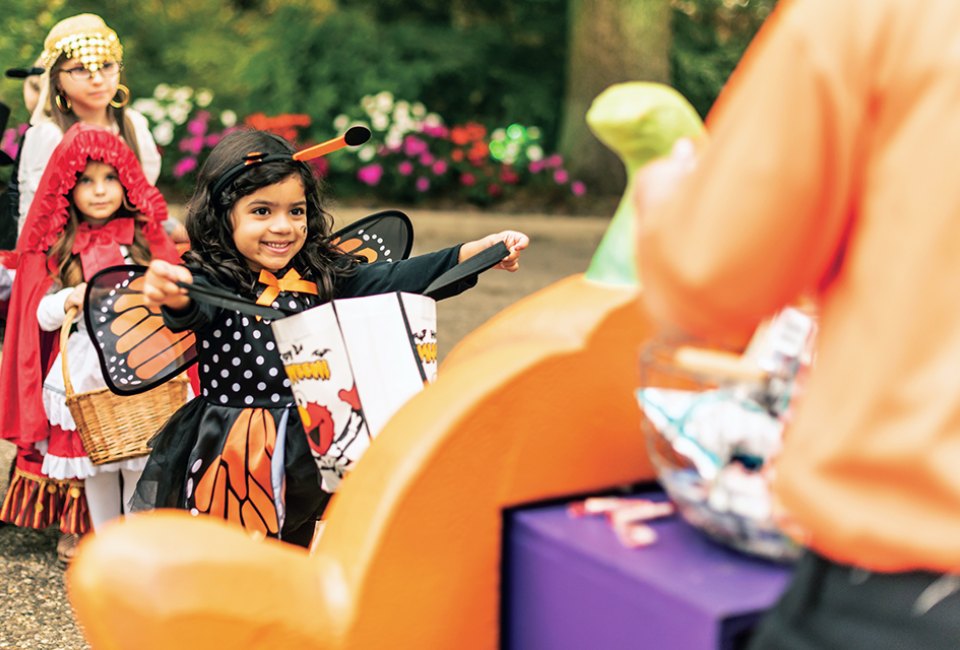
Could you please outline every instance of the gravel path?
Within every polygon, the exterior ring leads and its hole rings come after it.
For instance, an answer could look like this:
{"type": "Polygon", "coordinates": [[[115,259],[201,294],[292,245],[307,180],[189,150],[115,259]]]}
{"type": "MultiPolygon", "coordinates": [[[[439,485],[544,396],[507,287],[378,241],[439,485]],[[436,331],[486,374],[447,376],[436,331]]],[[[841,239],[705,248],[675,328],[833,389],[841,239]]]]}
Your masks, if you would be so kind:
{"type": "MultiPolygon", "coordinates": [[[[491,272],[482,276],[477,288],[438,305],[440,359],[466,334],[509,304],[563,277],[584,271],[608,223],[607,218],[542,215],[510,215],[476,212],[433,212],[409,210],[415,229],[414,255],[507,229],[524,230],[531,238],[531,248],[522,256],[522,269],[516,274],[491,272]]],[[[40,531],[4,526],[0,528],[0,648],[77,650],[88,648],[74,621],[64,590],[63,571],[56,558],[55,548],[58,537],[56,530],[40,531]]],[[[0,495],[5,494],[8,470],[14,446],[0,440],[0,495]]],[[[347,223],[374,210],[351,208],[337,211],[338,223],[347,223]]]]}

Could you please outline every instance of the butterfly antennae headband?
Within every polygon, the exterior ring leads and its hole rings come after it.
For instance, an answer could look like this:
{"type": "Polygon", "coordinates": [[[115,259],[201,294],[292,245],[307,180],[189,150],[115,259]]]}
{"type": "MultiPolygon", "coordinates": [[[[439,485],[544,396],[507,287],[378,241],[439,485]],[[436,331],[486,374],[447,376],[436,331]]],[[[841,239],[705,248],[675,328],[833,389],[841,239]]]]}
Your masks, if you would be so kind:
{"type": "Polygon", "coordinates": [[[347,146],[357,146],[366,142],[371,136],[370,130],[362,126],[353,126],[343,134],[337,137],[291,154],[266,154],[262,152],[249,152],[241,162],[228,169],[216,180],[211,189],[211,195],[217,202],[221,194],[230,184],[250,167],[271,162],[292,160],[301,162],[317,158],[331,153],[347,146]]]}

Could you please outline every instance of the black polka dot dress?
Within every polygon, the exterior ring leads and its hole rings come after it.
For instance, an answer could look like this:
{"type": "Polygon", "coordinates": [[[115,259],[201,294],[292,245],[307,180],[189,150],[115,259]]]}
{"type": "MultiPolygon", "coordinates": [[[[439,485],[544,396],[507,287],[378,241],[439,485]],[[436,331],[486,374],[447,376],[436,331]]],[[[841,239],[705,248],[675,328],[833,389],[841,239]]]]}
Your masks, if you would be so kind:
{"type": "MultiPolygon", "coordinates": [[[[320,479],[268,321],[194,301],[184,312],[163,311],[166,325],[175,331],[194,330],[197,336],[200,395],[178,411],[151,442],[152,451],[134,497],[134,510],[162,507],[184,508],[196,514],[219,516],[269,536],[290,537],[293,532],[314,524],[330,497],[320,489],[320,479]]],[[[422,292],[432,280],[456,264],[459,246],[398,262],[359,265],[354,274],[337,280],[336,297],[353,297],[393,291],[422,292]]],[[[308,293],[280,291],[271,306],[296,314],[319,304],[319,298],[308,293]]],[[[477,283],[474,277],[449,293],[454,295],[477,283]]],[[[194,274],[197,284],[210,284],[200,274],[194,274]]]]}

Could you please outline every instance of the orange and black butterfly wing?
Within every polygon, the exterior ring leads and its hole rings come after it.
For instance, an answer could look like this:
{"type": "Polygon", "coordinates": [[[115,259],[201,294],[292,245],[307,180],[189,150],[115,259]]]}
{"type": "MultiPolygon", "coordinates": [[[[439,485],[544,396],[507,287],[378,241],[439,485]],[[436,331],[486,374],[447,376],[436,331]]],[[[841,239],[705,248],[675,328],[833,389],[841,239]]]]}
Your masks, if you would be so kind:
{"type": "Polygon", "coordinates": [[[402,260],[409,257],[413,244],[413,228],[409,217],[403,212],[396,210],[385,210],[365,217],[332,234],[330,238],[331,243],[344,252],[362,256],[369,262],[402,260]]]}
{"type": "Polygon", "coordinates": [[[190,331],[175,333],[166,327],[158,307],[146,307],[142,291],[146,267],[129,265],[110,267],[99,272],[88,282],[84,306],[84,313],[87,329],[98,355],[107,385],[113,393],[131,395],[146,391],[182,373],[197,357],[195,335],[190,331]]]}

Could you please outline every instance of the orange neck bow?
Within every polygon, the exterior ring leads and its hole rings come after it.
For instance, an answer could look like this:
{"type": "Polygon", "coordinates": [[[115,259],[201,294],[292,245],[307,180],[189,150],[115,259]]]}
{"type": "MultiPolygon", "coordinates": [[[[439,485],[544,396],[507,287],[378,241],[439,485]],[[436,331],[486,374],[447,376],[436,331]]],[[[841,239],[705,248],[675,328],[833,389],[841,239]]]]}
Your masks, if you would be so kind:
{"type": "Polygon", "coordinates": [[[258,280],[262,284],[266,285],[264,290],[256,301],[256,304],[269,307],[281,292],[298,292],[313,295],[318,295],[318,289],[315,283],[302,279],[300,275],[296,269],[291,269],[279,280],[272,272],[265,270],[261,270],[258,280]]]}

